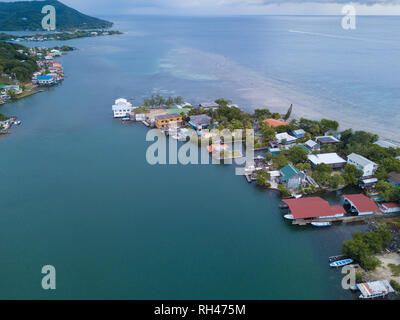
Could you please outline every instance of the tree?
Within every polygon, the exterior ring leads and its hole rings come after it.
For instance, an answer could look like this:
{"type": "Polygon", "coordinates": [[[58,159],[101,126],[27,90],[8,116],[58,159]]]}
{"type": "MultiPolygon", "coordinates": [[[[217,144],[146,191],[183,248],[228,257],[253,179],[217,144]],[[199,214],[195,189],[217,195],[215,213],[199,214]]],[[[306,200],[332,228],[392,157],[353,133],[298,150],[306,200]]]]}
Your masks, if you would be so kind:
{"type": "Polygon", "coordinates": [[[299,146],[294,146],[284,153],[289,160],[293,163],[296,164],[298,163],[307,161],[308,157],[308,152],[301,147],[299,146]]]}
{"type": "Polygon", "coordinates": [[[284,120],[288,120],[290,117],[292,112],[293,106],[293,104],[291,104],[287,112],[283,118],[284,120]]]}
{"type": "Polygon", "coordinates": [[[255,174],[256,182],[257,180],[257,185],[261,186],[262,187],[267,188],[271,186],[270,182],[269,184],[270,174],[265,170],[257,170],[255,174]]]}
{"type": "Polygon", "coordinates": [[[178,96],[174,98],[174,103],[180,105],[184,103],[184,101],[183,97],[179,96],[178,96]]]}
{"type": "Polygon", "coordinates": [[[7,95],[11,97],[11,99],[15,99],[17,96],[17,94],[12,90],[7,90],[7,95]]]}
{"type": "Polygon", "coordinates": [[[363,172],[354,165],[348,164],[346,164],[344,168],[345,173],[344,171],[343,178],[345,179],[346,183],[352,185],[356,185],[358,184],[358,180],[363,174],[363,172]]]}
{"type": "Polygon", "coordinates": [[[301,171],[306,172],[311,170],[311,164],[309,163],[299,163],[295,165],[296,168],[301,171]]]}
{"type": "Polygon", "coordinates": [[[267,122],[263,122],[262,124],[261,122],[260,130],[263,136],[263,140],[268,143],[275,140],[275,133],[276,135],[275,129],[270,126],[267,122]]]}
{"type": "Polygon", "coordinates": [[[345,179],[341,176],[343,175],[337,174],[333,174],[335,175],[330,176],[328,180],[330,188],[335,189],[339,187],[340,186],[345,184],[345,179]]]}
{"type": "Polygon", "coordinates": [[[263,109],[255,109],[254,112],[254,117],[260,121],[260,122],[265,119],[271,117],[271,113],[269,109],[265,108],[263,109]]]}
{"type": "Polygon", "coordinates": [[[380,263],[378,259],[373,255],[382,251],[387,245],[392,236],[390,232],[385,224],[379,224],[377,229],[366,233],[360,232],[355,232],[353,235],[353,239],[351,240],[344,241],[342,247],[342,251],[344,254],[349,256],[356,261],[359,262],[362,267],[367,270],[372,270],[376,268],[380,263]]]}
{"type": "Polygon", "coordinates": [[[391,202],[396,201],[400,201],[400,187],[396,187],[385,181],[381,180],[377,184],[376,188],[379,193],[380,197],[384,198],[385,200],[386,201],[391,202]]]}
{"type": "Polygon", "coordinates": [[[339,125],[340,124],[336,121],[334,120],[330,120],[323,118],[320,122],[320,127],[321,129],[324,133],[330,130],[336,131],[338,129],[339,125]]]}
{"type": "Polygon", "coordinates": [[[215,104],[216,102],[219,106],[223,106],[227,107],[230,103],[231,104],[232,101],[227,99],[222,98],[218,98],[220,99],[215,100],[215,104]]]}
{"type": "Polygon", "coordinates": [[[324,186],[328,185],[330,180],[330,176],[333,170],[331,167],[325,164],[318,164],[317,167],[316,165],[312,174],[312,178],[319,184],[324,186]]]}
{"type": "Polygon", "coordinates": [[[287,159],[285,155],[281,154],[277,155],[272,156],[272,163],[274,168],[276,169],[280,169],[289,164],[289,160],[287,159]]]}
{"type": "Polygon", "coordinates": [[[290,189],[289,191],[284,185],[279,184],[278,186],[278,190],[280,191],[282,197],[287,197],[291,195],[290,189]]]}
{"type": "Polygon", "coordinates": [[[0,113],[0,121],[8,120],[10,118],[4,115],[4,114],[0,113]]]}
{"type": "Polygon", "coordinates": [[[166,102],[167,105],[170,106],[174,103],[174,101],[172,97],[168,97],[168,98],[166,102]]]}

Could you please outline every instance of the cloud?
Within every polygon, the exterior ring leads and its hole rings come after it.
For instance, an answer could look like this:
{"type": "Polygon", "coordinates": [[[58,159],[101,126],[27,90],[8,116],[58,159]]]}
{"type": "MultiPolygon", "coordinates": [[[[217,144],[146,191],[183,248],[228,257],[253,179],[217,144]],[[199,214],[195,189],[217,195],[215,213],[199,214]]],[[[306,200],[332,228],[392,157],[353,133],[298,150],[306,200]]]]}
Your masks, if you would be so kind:
{"type": "Polygon", "coordinates": [[[91,15],[138,14],[159,14],[180,15],[215,14],[219,15],[240,14],[341,14],[341,7],[345,4],[354,4],[359,14],[400,14],[400,0],[306,0],[61,0],[61,2],[85,13],[91,15]]]}

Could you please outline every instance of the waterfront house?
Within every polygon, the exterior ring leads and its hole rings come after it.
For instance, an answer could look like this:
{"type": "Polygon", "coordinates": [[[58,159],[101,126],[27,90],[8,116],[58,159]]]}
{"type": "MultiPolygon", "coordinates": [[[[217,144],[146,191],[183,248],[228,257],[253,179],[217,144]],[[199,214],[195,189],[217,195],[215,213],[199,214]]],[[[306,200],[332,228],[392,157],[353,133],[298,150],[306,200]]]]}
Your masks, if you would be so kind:
{"type": "Polygon", "coordinates": [[[280,179],[281,183],[285,185],[288,189],[296,189],[303,184],[305,177],[305,175],[300,171],[292,165],[288,165],[280,169],[280,175],[281,175],[280,179]]]}
{"type": "Polygon", "coordinates": [[[325,153],[321,154],[315,154],[308,155],[308,159],[309,161],[312,165],[314,167],[320,164],[324,164],[328,165],[334,169],[342,168],[347,162],[336,153],[325,153]]]}
{"type": "Polygon", "coordinates": [[[199,104],[199,107],[205,109],[216,109],[220,107],[220,105],[214,102],[204,102],[199,104]]]}
{"type": "Polygon", "coordinates": [[[308,140],[305,144],[305,145],[311,152],[315,150],[319,150],[320,149],[320,145],[316,142],[312,140],[308,140]]]}
{"type": "Polygon", "coordinates": [[[284,121],[271,118],[270,118],[263,120],[264,123],[268,123],[271,127],[276,128],[276,127],[289,125],[289,123],[284,121]]]}
{"type": "Polygon", "coordinates": [[[40,75],[42,76],[37,76],[32,82],[36,83],[43,86],[47,85],[51,85],[55,84],[56,81],[55,80],[52,76],[48,75],[40,75]]]}
{"type": "Polygon", "coordinates": [[[360,216],[365,215],[371,215],[377,212],[379,212],[379,209],[375,202],[368,197],[363,194],[353,194],[351,195],[344,195],[343,198],[344,205],[349,207],[349,210],[354,213],[355,213],[360,216]]]}
{"type": "Polygon", "coordinates": [[[291,135],[297,138],[298,139],[299,139],[303,138],[306,132],[302,129],[296,129],[298,130],[293,130],[291,131],[291,135]]]}
{"type": "Polygon", "coordinates": [[[326,131],[324,135],[327,136],[332,136],[337,139],[340,140],[341,138],[341,133],[338,131],[331,129],[327,131],[327,133],[326,131]]]}
{"type": "Polygon", "coordinates": [[[306,198],[292,199],[287,199],[283,200],[289,207],[290,213],[293,217],[294,220],[301,221],[312,221],[316,219],[337,218],[343,217],[345,215],[345,211],[343,207],[339,205],[332,206],[325,200],[319,197],[304,197],[306,198]]]}
{"type": "Polygon", "coordinates": [[[282,132],[284,133],[278,133],[275,135],[275,139],[277,144],[284,144],[288,145],[296,143],[296,138],[290,135],[286,132],[282,132]]]}
{"type": "Polygon", "coordinates": [[[384,213],[400,213],[400,204],[393,202],[389,202],[391,203],[382,203],[380,206],[381,211],[384,213]]]}
{"type": "Polygon", "coordinates": [[[362,189],[375,189],[376,185],[378,181],[378,179],[376,178],[366,178],[364,179],[360,179],[359,182],[359,187],[362,189]]]}
{"type": "Polygon", "coordinates": [[[279,148],[269,148],[268,151],[270,154],[274,156],[275,155],[279,155],[281,151],[281,149],[279,148]]]}
{"type": "Polygon", "coordinates": [[[59,50],[53,49],[52,48],[51,53],[55,55],[53,56],[61,56],[61,52],[59,50]]]}
{"type": "Polygon", "coordinates": [[[396,187],[400,187],[400,173],[394,172],[390,172],[389,175],[388,182],[391,184],[396,187]]]}
{"type": "Polygon", "coordinates": [[[316,141],[321,145],[334,145],[339,143],[341,141],[333,136],[318,136],[320,137],[316,137],[316,141]]]}
{"type": "Polygon", "coordinates": [[[270,176],[270,181],[275,183],[279,183],[280,179],[281,173],[279,170],[274,170],[276,171],[268,171],[268,172],[270,176]]]}
{"type": "Polygon", "coordinates": [[[9,91],[10,91],[16,94],[21,94],[23,92],[19,85],[0,85],[0,90],[1,94],[6,95],[7,95],[9,91]]]}
{"type": "Polygon", "coordinates": [[[164,115],[159,115],[155,117],[155,126],[160,129],[168,129],[171,123],[176,123],[176,127],[180,127],[182,123],[183,119],[184,118],[180,115],[178,114],[166,114],[164,115]]]}
{"type": "Polygon", "coordinates": [[[377,170],[378,166],[377,164],[362,156],[355,153],[351,153],[347,158],[347,163],[350,164],[354,165],[363,172],[362,178],[373,176],[377,170]]]}
{"type": "Polygon", "coordinates": [[[114,118],[119,118],[129,116],[131,112],[134,108],[133,108],[132,104],[125,99],[124,98],[120,98],[120,99],[115,100],[115,104],[112,107],[114,118]]]}
{"type": "Polygon", "coordinates": [[[395,292],[388,280],[378,280],[380,281],[375,281],[371,282],[356,284],[357,289],[361,292],[361,294],[358,298],[365,299],[371,299],[380,297],[384,297],[390,293],[394,293],[395,292]]]}
{"type": "Polygon", "coordinates": [[[203,114],[199,114],[201,115],[196,115],[190,116],[190,120],[189,123],[191,127],[195,130],[201,130],[209,127],[211,122],[211,117],[208,117],[210,116],[203,114]]]}

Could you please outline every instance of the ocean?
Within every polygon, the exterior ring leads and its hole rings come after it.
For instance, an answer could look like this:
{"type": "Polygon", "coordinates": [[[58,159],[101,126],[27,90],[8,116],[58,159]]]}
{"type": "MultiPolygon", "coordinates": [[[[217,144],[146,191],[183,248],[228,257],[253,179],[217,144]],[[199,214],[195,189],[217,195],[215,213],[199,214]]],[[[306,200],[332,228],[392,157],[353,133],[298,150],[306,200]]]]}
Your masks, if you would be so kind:
{"type": "MultiPolygon", "coordinates": [[[[339,254],[342,240],[349,239],[354,231],[367,229],[365,225],[334,226],[324,230],[289,225],[283,218],[276,193],[259,189],[235,174],[234,165],[151,165],[146,162],[146,150],[151,143],[145,140],[147,129],[141,124],[124,124],[112,118],[111,106],[116,98],[125,97],[138,104],[153,93],[180,95],[193,104],[221,97],[228,98],[245,110],[264,107],[284,113],[292,102],[295,116],[336,118],[342,126],[373,131],[393,140],[399,134],[398,43],[396,36],[400,21],[393,17],[358,17],[356,31],[341,30],[340,17],[278,16],[248,17],[197,17],[125,16],[111,18],[123,35],[40,43],[47,46],[72,45],[79,49],[60,58],[67,76],[62,85],[14,103],[1,106],[0,112],[19,117],[23,125],[12,128],[12,134],[0,137],[0,200],[0,271],[3,276],[0,282],[0,299],[348,299],[355,297],[341,287],[342,273],[328,268],[328,256],[339,254]],[[41,267],[54,264],[57,274],[57,290],[47,292],[41,288],[41,267]]],[[[332,203],[340,198],[334,194],[328,197],[332,203]]]]}

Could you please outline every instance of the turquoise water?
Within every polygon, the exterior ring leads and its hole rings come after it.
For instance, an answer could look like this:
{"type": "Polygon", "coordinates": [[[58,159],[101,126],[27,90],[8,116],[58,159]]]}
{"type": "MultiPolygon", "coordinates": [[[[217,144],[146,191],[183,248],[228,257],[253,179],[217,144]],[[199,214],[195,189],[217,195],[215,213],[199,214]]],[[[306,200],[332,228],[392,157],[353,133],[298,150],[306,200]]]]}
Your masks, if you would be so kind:
{"type": "MultiPolygon", "coordinates": [[[[293,227],[282,218],[276,194],[248,185],[244,178],[235,176],[234,166],[225,165],[211,166],[151,166],[146,162],[145,153],[150,143],[145,141],[147,129],[141,124],[124,125],[112,118],[111,105],[117,97],[133,98],[135,103],[154,92],[181,95],[193,103],[221,96],[229,97],[248,110],[256,106],[255,100],[260,99],[278,109],[282,90],[304,100],[304,104],[321,99],[332,104],[331,97],[338,90],[360,106],[364,119],[379,118],[387,128],[396,128],[396,116],[382,118],[377,112],[371,114],[369,102],[388,108],[385,112],[395,112],[399,90],[395,91],[398,64],[391,64],[391,73],[385,74],[392,60],[383,58],[379,67],[372,64],[384,48],[358,41],[354,48],[332,51],[336,41],[350,41],[339,38],[310,36],[286,30],[295,30],[320,33],[337,32],[335,18],[282,17],[226,18],[118,17],[116,27],[125,31],[125,35],[91,39],[78,39],[65,43],[80,48],[61,58],[67,77],[62,85],[18,102],[0,107],[0,112],[18,116],[24,124],[13,129],[11,135],[0,137],[1,154],[0,161],[0,273],[0,298],[147,299],[219,298],[224,299],[349,299],[353,296],[340,288],[341,273],[328,268],[327,256],[339,254],[342,239],[348,239],[353,231],[366,228],[362,226],[335,226],[329,229],[293,227]],[[340,82],[336,76],[344,66],[335,59],[342,54],[353,59],[357,52],[371,65],[378,77],[366,79],[367,68],[358,60],[346,62],[356,80],[340,82]],[[41,290],[41,267],[48,264],[55,265],[57,272],[57,289],[52,292],[41,290]],[[344,82],[360,89],[348,93],[344,82]],[[273,99],[261,98],[264,91],[275,95],[273,99]],[[376,82],[376,95],[369,91],[376,82]]],[[[382,27],[382,34],[377,34],[376,26],[388,22],[394,28],[399,21],[391,18],[365,18],[373,21],[367,26],[375,32],[364,36],[389,43],[388,56],[397,54],[397,42],[392,43],[392,34],[382,27]]],[[[342,107],[341,114],[356,112],[342,107]]],[[[365,32],[360,21],[358,32],[365,32]]]]}

